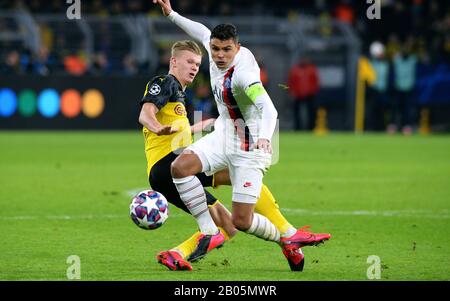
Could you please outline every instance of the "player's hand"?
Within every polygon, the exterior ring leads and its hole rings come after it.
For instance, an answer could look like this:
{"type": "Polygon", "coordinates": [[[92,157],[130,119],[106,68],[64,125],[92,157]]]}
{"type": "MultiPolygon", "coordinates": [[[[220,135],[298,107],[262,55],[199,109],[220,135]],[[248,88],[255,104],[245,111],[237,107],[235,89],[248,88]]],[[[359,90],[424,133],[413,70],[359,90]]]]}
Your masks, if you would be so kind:
{"type": "Polygon", "coordinates": [[[168,16],[171,12],[172,10],[170,2],[170,0],[153,0],[154,5],[155,4],[159,4],[160,5],[164,16],[168,16]]]}
{"type": "Polygon", "coordinates": [[[266,153],[272,153],[272,151],[271,142],[267,139],[258,139],[256,143],[254,145],[254,149],[259,149],[266,153]]]}
{"type": "Polygon", "coordinates": [[[178,131],[179,130],[171,127],[173,126],[167,125],[163,125],[165,126],[161,126],[155,133],[159,136],[164,135],[170,135],[178,131]]]}

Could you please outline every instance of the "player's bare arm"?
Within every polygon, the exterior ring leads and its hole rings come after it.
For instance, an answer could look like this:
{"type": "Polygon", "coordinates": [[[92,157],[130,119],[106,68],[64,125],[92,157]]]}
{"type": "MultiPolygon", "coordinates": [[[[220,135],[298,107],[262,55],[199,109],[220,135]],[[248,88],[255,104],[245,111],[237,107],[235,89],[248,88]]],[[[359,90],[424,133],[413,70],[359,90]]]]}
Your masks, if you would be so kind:
{"type": "Polygon", "coordinates": [[[159,4],[160,5],[164,16],[168,16],[172,10],[171,5],[169,0],[153,0],[154,5],[155,4],[159,4]]]}
{"type": "Polygon", "coordinates": [[[213,118],[211,118],[198,122],[191,126],[191,132],[194,133],[195,133],[207,130],[215,121],[217,119],[213,118]]]}
{"type": "Polygon", "coordinates": [[[160,124],[156,117],[156,113],[160,110],[152,103],[145,103],[142,107],[139,117],[139,123],[149,130],[153,132],[158,135],[168,135],[172,134],[177,131],[169,125],[164,125],[160,124]]]}

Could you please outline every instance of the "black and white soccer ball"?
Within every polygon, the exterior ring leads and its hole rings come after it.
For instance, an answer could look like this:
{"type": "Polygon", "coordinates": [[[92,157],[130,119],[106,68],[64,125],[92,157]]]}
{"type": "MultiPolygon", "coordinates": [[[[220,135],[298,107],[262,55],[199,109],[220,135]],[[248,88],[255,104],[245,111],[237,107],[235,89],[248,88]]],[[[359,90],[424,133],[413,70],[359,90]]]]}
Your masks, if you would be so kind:
{"type": "Polygon", "coordinates": [[[150,190],[145,190],[140,192],[134,196],[130,205],[130,216],[133,222],[139,227],[143,229],[150,230],[156,229],[162,226],[167,219],[169,215],[169,211],[167,199],[160,193],[156,191],[150,190]]]}

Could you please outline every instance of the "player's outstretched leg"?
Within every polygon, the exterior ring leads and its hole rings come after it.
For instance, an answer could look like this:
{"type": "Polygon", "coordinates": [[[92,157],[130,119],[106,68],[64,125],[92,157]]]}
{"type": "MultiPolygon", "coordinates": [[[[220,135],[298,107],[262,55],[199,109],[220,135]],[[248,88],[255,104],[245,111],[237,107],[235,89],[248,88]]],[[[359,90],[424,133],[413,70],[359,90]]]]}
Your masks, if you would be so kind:
{"type": "Polygon", "coordinates": [[[206,194],[200,180],[194,175],[202,172],[202,163],[196,154],[185,151],[174,160],[171,165],[171,174],[175,185],[181,199],[197,222],[199,226],[201,234],[197,243],[197,247],[194,251],[188,258],[189,261],[195,261],[201,259],[209,252],[215,248],[220,248],[223,244],[225,240],[224,236],[214,223],[207,206],[206,194]]]}

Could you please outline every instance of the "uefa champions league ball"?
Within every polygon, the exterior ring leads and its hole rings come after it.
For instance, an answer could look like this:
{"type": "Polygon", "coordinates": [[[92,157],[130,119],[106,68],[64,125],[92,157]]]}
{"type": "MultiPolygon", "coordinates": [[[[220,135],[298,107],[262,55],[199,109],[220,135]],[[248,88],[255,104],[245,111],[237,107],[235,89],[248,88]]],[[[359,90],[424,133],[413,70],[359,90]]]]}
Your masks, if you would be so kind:
{"type": "Polygon", "coordinates": [[[134,196],[130,205],[130,216],[133,222],[139,227],[143,229],[150,230],[156,229],[163,225],[163,223],[167,220],[168,216],[168,203],[165,197],[160,193],[156,191],[150,190],[145,190],[140,192],[134,196]]]}

